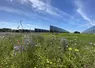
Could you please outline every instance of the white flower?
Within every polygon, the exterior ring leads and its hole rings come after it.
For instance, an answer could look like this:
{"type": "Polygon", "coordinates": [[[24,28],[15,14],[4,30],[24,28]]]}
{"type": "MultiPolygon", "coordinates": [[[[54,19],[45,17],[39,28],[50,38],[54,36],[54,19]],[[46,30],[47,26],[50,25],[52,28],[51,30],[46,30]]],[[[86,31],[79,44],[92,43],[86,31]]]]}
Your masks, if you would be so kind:
{"type": "Polygon", "coordinates": [[[95,47],[95,44],[94,45],[95,47]]]}

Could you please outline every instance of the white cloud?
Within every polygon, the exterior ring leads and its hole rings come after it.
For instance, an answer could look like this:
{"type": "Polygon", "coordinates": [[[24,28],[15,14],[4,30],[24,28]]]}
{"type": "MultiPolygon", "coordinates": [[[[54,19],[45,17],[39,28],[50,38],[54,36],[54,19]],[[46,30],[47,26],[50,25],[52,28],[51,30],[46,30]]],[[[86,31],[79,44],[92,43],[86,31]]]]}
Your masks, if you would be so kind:
{"type": "Polygon", "coordinates": [[[39,22],[42,22],[42,20],[47,20],[45,21],[54,22],[52,21],[46,17],[45,17],[38,15],[34,14],[31,12],[27,12],[22,10],[16,9],[10,7],[0,6],[0,11],[6,11],[4,12],[14,13],[20,15],[24,15],[25,17],[29,17],[29,18],[34,20],[34,19],[39,22]]]}
{"type": "Polygon", "coordinates": [[[45,3],[40,0],[29,0],[31,3],[32,7],[38,10],[39,11],[43,11],[52,15],[58,16],[62,16],[61,17],[65,15],[69,15],[68,16],[70,15],[60,10],[59,9],[54,7],[50,5],[50,0],[48,1],[49,0],[45,0],[48,2],[46,3],[45,3]]]}
{"type": "Polygon", "coordinates": [[[27,17],[31,17],[34,16],[33,19],[36,15],[31,12],[27,12],[23,10],[17,9],[10,7],[4,6],[0,6],[0,11],[3,11],[16,14],[21,15],[23,15],[27,17]]]}
{"type": "Polygon", "coordinates": [[[14,0],[9,0],[12,1],[14,0]]]}
{"type": "Polygon", "coordinates": [[[89,22],[88,24],[91,25],[95,25],[95,24],[86,14],[83,10],[85,10],[85,8],[83,4],[82,4],[80,0],[76,0],[78,1],[75,1],[75,3],[77,7],[77,11],[84,19],[85,20],[89,22]]]}
{"type": "Polygon", "coordinates": [[[52,15],[58,16],[59,15],[55,12],[57,11],[54,11],[54,7],[51,6],[45,3],[40,0],[28,0],[31,2],[31,6],[37,10],[39,13],[39,11],[43,11],[52,15]]]}
{"type": "MultiPolygon", "coordinates": [[[[47,2],[45,2],[41,0],[12,0],[12,2],[16,2],[17,5],[17,3],[20,4],[24,4],[20,6],[22,7],[20,8],[24,8],[22,6],[25,5],[26,6],[26,4],[29,8],[29,5],[31,7],[30,10],[36,11],[34,12],[31,11],[27,12],[21,9],[16,9],[13,7],[1,6],[0,9],[2,11],[4,11],[12,13],[16,13],[17,14],[26,16],[32,19],[34,19],[38,21],[42,21],[41,22],[44,20],[49,21],[47,22],[53,23],[53,22],[57,20],[55,19],[60,19],[62,21],[66,21],[71,18],[72,18],[72,16],[66,13],[55,7],[54,7],[50,4],[51,0],[48,1],[48,0],[45,1],[47,2]],[[54,17],[54,19],[52,20],[48,17],[44,17],[40,15],[39,15],[35,12],[38,12],[42,14],[46,14],[50,15],[54,17]]],[[[27,8],[28,7],[24,7],[25,8],[27,8]]]]}
{"type": "Polygon", "coordinates": [[[19,11],[14,9],[14,8],[2,7],[0,7],[1,12],[2,11],[5,11],[14,13],[18,13],[19,11]]]}
{"type": "Polygon", "coordinates": [[[19,15],[24,15],[28,16],[28,14],[21,10],[9,7],[1,6],[0,7],[0,11],[4,11],[12,13],[21,14],[19,15]]]}
{"type": "MultiPolygon", "coordinates": [[[[69,16],[72,17],[70,15],[62,11],[55,7],[51,6],[50,2],[52,1],[50,0],[43,0],[47,2],[43,2],[42,0],[17,0],[17,1],[22,3],[23,4],[27,4],[27,5],[31,4],[32,9],[33,8],[38,12],[43,13],[47,13],[54,16],[60,17],[64,17],[65,14],[65,16],[69,16]]],[[[11,1],[15,2],[13,0],[11,1]]]]}
{"type": "Polygon", "coordinates": [[[77,11],[84,19],[90,22],[92,21],[86,16],[86,15],[79,7],[77,10],[77,11]]]}
{"type": "Polygon", "coordinates": [[[22,9],[17,9],[16,9],[13,7],[4,6],[0,6],[0,11],[4,11],[17,14],[26,16],[32,19],[34,19],[38,21],[40,20],[42,23],[42,20],[45,20],[51,23],[53,23],[53,22],[57,20],[55,19],[60,19],[62,21],[66,21],[71,18],[72,18],[72,16],[62,11],[55,7],[54,7],[50,4],[51,0],[47,0],[41,1],[43,0],[12,0],[11,3],[14,2],[15,3],[16,1],[16,4],[24,4],[22,5],[21,6],[22,9]],[[52,16],[55,18],[52,20],[48,17],[44,17],[40,15],[39,16],[36,12],[43,14],[47,14],[52,16]],[[30,5],[31,8],[29,9],[34,11],[25,12],[27,11],[22,10],[23,8],[22,6],[25,5],[24,7],[24,8],[27,8],[27,7],[25,7],[27,5],[29,7],[30,5]],[[47,2],[43,2],[45,1],[46,1],[47,2]]]}

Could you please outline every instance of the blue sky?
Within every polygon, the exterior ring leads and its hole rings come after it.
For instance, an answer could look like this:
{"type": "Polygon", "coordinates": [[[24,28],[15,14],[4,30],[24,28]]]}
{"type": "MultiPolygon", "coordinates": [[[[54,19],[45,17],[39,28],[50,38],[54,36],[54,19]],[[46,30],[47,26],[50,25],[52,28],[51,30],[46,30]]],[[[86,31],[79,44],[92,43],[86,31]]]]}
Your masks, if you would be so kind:
{"type": "MultiPolygon", "coordinates": [[[[95,22],[95,0],[0,0],[0,28],[6,28],[4,27],[9,28],[16,29],[19,25],[20,24],[16,24],[21,20],[22,20],[23,27],[26,29],[31,29],[38,28],[49,29],[49,26],[52,25],[60,27],[69,31],[72,32],[78,30],[76,31],[81,31],[81,32],[90,27],[95,25],[94,20],[95,22]]],[[[20,26],[19,28],[21,28],[20,26]]]]}

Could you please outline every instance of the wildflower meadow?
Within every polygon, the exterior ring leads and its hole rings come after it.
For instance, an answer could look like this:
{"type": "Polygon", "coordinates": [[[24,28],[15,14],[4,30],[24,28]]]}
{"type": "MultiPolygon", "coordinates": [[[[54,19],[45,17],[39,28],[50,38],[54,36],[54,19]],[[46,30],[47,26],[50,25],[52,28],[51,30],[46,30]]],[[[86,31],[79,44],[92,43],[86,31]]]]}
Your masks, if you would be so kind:
{"type": "Polygon", "coordinates": [[[53,33],[22,33],[14,34],[16,33],[12,33],[2,36],[0,36],[0,68],[95,68],[95,35],[93,34],[81,34],[65,33],[61,33],[57,34],[53,33]]]}

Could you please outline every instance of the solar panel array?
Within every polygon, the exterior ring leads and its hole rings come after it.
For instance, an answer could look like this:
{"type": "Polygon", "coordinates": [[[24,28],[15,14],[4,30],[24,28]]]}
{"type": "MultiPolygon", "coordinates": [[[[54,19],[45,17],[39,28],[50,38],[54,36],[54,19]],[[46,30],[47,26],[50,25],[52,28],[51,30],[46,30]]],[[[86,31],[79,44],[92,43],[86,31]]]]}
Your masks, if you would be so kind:
{"type": "Polygon", "coordinates": [[[55,26],[51,26],[50,24],[50,32],[57,32],[64,33],[62,32],[66,33],[70,33],[69,32],[65,30],[55,26]]]}
{"type": "Polygon", "coordinates": [[[35,32],[49,32],[49,30],[43,29],[35,28],[35,32]]]}
{"type": "Polygon", "coordinates": [[[69,32],[65,30],[55,26],[51,26],[50,24],[50,30],[43,29],[35,28],[35,32],[54,32],[65,33],[69,33],[69,32]]]}
{"type": "Polygon", "coordinates": [[[82,33],[93,34],[95,33],[95,26],[94,26],[90,28],[82,32],[82,33]]]}

